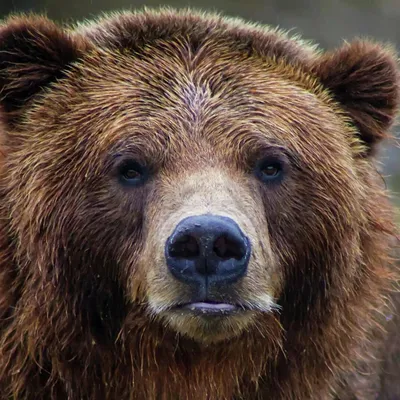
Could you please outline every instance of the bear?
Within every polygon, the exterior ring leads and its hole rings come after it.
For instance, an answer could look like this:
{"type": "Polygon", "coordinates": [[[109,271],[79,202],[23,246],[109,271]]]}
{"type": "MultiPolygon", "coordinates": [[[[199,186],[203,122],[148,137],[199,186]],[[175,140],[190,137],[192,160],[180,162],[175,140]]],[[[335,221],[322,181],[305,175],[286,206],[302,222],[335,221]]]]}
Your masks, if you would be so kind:
{"type": "Polygon", "coordinates": [[[380,142],[389,136],[399,105],[399,73],[395,51],[392,46],[358,38],[326,53],[315,45],[277,29],[194,10],[159,9],[109,14],[74,26],[62,26],[41,15],[10,15],[0,26],[1,181],[0,352],[0,399],[182,400],[331,399],[394,399],[396,389],[390,378],[397,368],[393,358],[398,349],[388,346],[396,337],[391,300],[398,278],[396,229],[390,200],[375,163],[380,142]]]}

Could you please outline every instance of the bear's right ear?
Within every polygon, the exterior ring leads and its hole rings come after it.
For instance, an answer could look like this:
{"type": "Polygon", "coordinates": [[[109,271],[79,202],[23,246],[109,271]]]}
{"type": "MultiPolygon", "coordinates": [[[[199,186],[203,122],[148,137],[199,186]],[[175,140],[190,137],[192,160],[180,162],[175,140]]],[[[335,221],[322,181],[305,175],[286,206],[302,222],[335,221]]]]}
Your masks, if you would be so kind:
{"type": "Polygon", "coordinates": [[[87,46],[83,38],[74,37],[46,18],[39,16],[21,16],[19,17],[11,17],[0,25],[0,112],[1,118],[5,124],[13,124],[18,118],[20,110],[28,101],[44,87],[61,77],[69,65],[82,55],[87,46]]]}

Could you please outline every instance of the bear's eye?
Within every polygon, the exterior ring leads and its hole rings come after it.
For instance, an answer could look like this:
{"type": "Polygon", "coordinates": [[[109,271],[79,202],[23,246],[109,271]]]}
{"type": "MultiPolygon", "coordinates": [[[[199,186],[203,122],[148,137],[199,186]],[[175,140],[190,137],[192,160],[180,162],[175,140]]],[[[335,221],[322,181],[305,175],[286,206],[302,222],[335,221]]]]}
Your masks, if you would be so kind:
{"type": "Polygon", "coordinates": [[[276,181],[280,179],[283,171],[283,167],[282,162],[276,159],[268,157],[259,162],[256,168],[256,175],[261,181],[266,182],[276,181]]]}
{"type": "Polygon", "coordinates": [[[127,184],[136,186],[141,184],[145,181],[146,177],[146,170],[144,166],[134,160],[125,160],[119,167],[119,174],[122,181],[127,184]]]}

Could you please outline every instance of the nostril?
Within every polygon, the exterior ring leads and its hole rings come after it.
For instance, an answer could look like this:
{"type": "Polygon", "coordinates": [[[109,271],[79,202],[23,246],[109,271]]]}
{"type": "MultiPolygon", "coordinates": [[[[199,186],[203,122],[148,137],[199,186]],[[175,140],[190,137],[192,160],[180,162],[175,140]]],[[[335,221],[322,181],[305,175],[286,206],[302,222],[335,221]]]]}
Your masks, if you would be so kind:
{"type": "Polygon", "coordinates": [[[170,257],[177,258],[183,258],[188,259],[198,257],[200,254],[200,249],[197,240],[193,236],[189,235],[183,235],[172,243],[169,249],[169,253],[170,257]]]}
{"type": "Polygon", "coordinates": [[[245,257],[246,253],[246,249],[244,248],[243,244],[237,241],[238,240],[230,239],[228,236],[224,235],[219,237],[218,237],[214,243],[213,252],[220,258],[224,260],[233,259],[240,260],[245,257]]]}

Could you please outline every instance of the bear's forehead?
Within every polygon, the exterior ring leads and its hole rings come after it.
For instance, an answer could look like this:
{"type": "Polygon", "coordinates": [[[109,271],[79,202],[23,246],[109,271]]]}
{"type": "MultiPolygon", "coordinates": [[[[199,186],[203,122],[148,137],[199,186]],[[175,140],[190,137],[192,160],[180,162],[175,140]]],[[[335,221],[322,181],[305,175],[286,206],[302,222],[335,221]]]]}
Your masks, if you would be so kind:
{"type": "Polygon", "coordinates": [[[42,102],[30,111],[42,141],[43,137],[40,126],[46,126],[50,140],[58,145],[62,137],[63,143],[82,141],[86,142],[99,153],[112,151],[119,146],[140,148],[156,156],[167,143],[180,143],[184,146],[172,145],[171,149],[194,149],[197,142],[207,142],[212,148],[244,153],[246,148],[245,143],[251,143],[252,148],[259,148],[270,143],[292,147],[296,152],[301,151],[304,144],[320,147],[324,142],[323,154],[330,144],[345,144],[342,136],[346,128],[342,119],[337,117],[334,106],[328,94],[320,88],[318,81],[305,71],[282,60],[254,55],[220,41],[209,40],[195,50],[189,38],[177,37],[155,41],[136,50],[96,47],[83,56],[70,70],[68,74],[43,95],[42,102]]]}
{"type": "Polygon", "coordinates": [[[223,43],[235,49],[239,49],[249,54],[272,58],[283,59],[291,63],[297,63],[307,68],[316,56],[317,51],[316,46],[297,37],[289,36],[284,31],[269,27],[252,24],[236,18],[228,18],[217,15],[190,10],[171,11],[167,9],[162,9],[158,11],[134,13],[115,13],[99,19],[88,21],[75,27],[74,32],[88,39],[98,47],[103,48],[124,50],[129,49],[135,51],[152,44],[157,41],[167,41],[173,39],[187,40],[194,51],[206,43],[223,43]]]}
{"type": "Polygon", "coordinates": [[[50,108],[63,103],[68,110],[64,117],[76,114],[82,115],[82,120],[88,119],[110,125],[109,135],[124,137],[128,130],[149,136],[157,129],[174,137],[195,133],[215,137],[217,132],[261,132],[272,137],[293,131],[295,126],[305,125],[311,132],[317,115],[319,128],[332,119],[333,109],[328,95],[320,89],[316,80],[286,64],[246,55],[222,45],[211,43],[196,54],[190,52],[190,43],[179,41],[164,41],[156,46],[150,46],[138,52],[123,52],[112,50],[97,49],[85,57],[67,77],[68,85],[61,81],[56,96],[61,97],[56,101],[50,98],[50,108]]]}
{"type": "Polygon", "coordinates": [[[103,93],[109,95],[111,90],[117,87],[123,101],[123,93],[128,97],[127,106],[131,101],[139,112],[139,105],[148,108],[148,112],[154,111],[161,102],[164,109],[178,105],[174,112],[189,109],[191,114],[195,113],[211,99],[218,99],[228,107],[232,103],[236,107],[257,108],[257,102],[262,107],[270,93],[276,98],[287,93],[280,78],[285,78],[292,87],[289,100],[303,89],[327,99],[326,93],[321,90],[317,80],[310,73],[310,65],[316,57],[316,48],[299,39],[287,36],[283,31],[244,23],[243,21],[187,11],[173,12],[163,10],[159,12],[117,14],[77,27],[74,32],[85,37],[94,45],[94,50],[83,62],[85,82],[98,85],[97,76],[109,87],[103,87],[103,93]],[[187,104],[182,108],[182,100],[187,104]]]}

